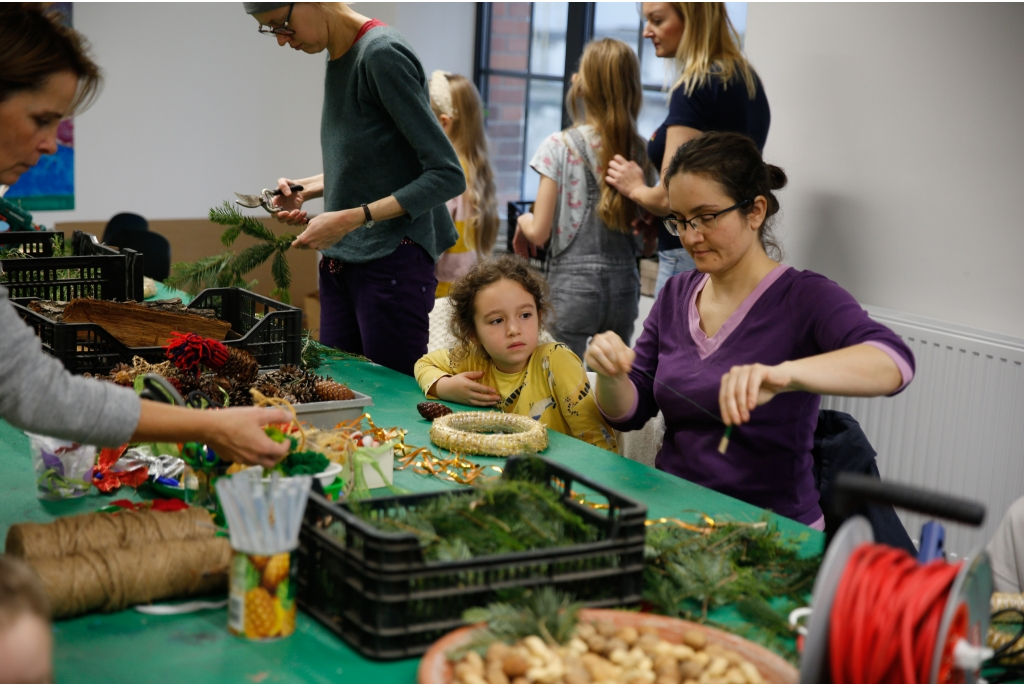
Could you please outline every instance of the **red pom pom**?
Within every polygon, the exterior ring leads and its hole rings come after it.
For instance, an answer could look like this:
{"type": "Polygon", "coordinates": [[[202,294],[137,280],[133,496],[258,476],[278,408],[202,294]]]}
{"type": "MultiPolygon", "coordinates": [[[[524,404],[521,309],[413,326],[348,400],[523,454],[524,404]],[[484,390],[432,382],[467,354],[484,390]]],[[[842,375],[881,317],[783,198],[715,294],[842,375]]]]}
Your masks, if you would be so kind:
{"type": "Polygon", "coordinates": [[[193,373],[198,377],[202,370],[202,366],[206,365],[215,370],[221,369],[229,358],[229,351],[221,342],[192,333],[184,334],[176,332],[171,334],[171,339],[165,347],[167,358],[180,370],[185,373],[193,373]]]}

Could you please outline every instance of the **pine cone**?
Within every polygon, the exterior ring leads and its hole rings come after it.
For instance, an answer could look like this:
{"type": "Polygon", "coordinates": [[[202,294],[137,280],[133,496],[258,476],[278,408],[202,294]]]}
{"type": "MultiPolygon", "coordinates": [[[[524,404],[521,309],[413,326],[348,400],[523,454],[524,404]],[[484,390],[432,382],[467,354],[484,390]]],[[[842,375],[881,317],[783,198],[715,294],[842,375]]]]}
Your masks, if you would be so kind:
{"type": "Polygon", "coordinates": [[[317,382],[315,377],[305,373],[301,378],[290,383],[284,388],[286,392],[296,397],[299,403],[315,402],[318,398],[316,387],[317,382]]]}
{"type": "Polygon", "coordinates": [[[255,387],[259,392],[268,397],[279,397],[283,394],[281,386],[274,379],[270,373],[260,377],[252,387],[255,387]]]}
{"type": "Polygon", "coordinates": [[[202,377],[199,384],[199,389],[212,400],[219,403],[223,403],[225,399],[225,393],[229,394],[233,388],[233,384],[230,379],[220,376],[215,376],[212,374],[207,374],[202,377]]]}
{"type": "Polygon", "coordinates": [[[132,387],[135,379],[135,372],[134,367],[122,363],[115,366],[110,372],[109,377],[116,384],[127,387],[132,387]]]}
{"type": "Polygon", "coordinates": [[[315,386],[316,395],[320,401],[338,401],[355,399],[355,393],[345,385],[328,379],[316,381],[315,386]]]}
{"type": "Polygon", "coordinates": [[[282,365],[277,372],[275,372],[280,383],[284,384],[298,380],[302,378],[306,375],[306,371],[295,365],[282,365]]]}
{"type": "Polygon", "coordinates": [[[250,384],[255,381],[259,371],[259,363],[254,356],[247,351],[235,348],[229,348],[229,354],[228,360],[220,371],[221,375],[225,376],[237,382],[245,384],[250,384]]]}
{"type": "Polygon", "coordinates": [[[433,420],[453,413],[453,410],[446,406],[436,402],[422,402],[417,405],[417,410],[423,418],[433,421],[433,420]]]}

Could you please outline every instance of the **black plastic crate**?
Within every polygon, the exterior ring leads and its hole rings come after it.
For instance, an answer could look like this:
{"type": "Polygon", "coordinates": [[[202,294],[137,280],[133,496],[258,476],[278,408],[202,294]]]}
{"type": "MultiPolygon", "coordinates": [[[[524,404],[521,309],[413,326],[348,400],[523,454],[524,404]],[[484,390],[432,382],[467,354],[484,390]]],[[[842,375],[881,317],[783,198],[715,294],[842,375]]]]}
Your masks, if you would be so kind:
{"type": "MultiPolygon", "coordinates": [[[[238,288],[215,288],[202,291],[187,307],[191,309],[213,309],[218,319],[231,323],[231,331],[225,345],[246,350],[254,355],[262,368],[276,368],[282,364],[299,364],[301,356],[302,309],[238,288]]],[[[138,356],[151,363],[166,361],[163,347],[130,347],[123,344],[99,325],[91,323],[61,323],[55,322],[29,309],[28,304],[33,298],[19,298],[11,300],[22,318],[37,332],[45,352],[61,360],[71,373],[105,374],[118,363],[131,363],[133,357],[138,356]]]]}
{"type": "Polygon", "coordinates": [[[133,250],[126,249],[119,251],[99,243],[91,234],[75,231],[72,237],[73,257],[52,257],[52,241],[55,236],[63,237],[62,231],[1,233],[0,244],[19,245],[33,257],[29,258],[0,260],[5,277],[0,283],[7,287],[11,298],[31,297],[60,301],[68,301],[80,297],[118,301],[143,299],[143,255],[133,250]]]}
{"type": "MultiPolygon", "coordinates": [[[[498,592],[549,585],[570,593],[588,607],[613,607],[639,604],[643,588],[646,507],[551,461],[537,457],[517,456],[507,460],[504,478],[537,471],[536,464],[541,464],[541,479],[562,494],[562,502],[602,531],[602,538],[590,543],[447,562],[425,561],[418,538],[413,533],[385,533],[354,515],[345,503],[337,504],[311,493],[300,535],[298,600],[301,607],[367,657],[388,660],[419,656],[444,634],[465,624],[460,616],[467,608],[483,606],[499,597],[498,592]],[[585,491],[591,499],[607,500],[608,509],[597,510],[572,500],[570,490],[585,491]]],[[[458,490],[363,500],[360,505],[382,511],[414,508],[446,494],[471,495],[472,487],[458,490]]]]}
{"type": "Polygon", "coordinates": [[[0,233],[0,248],[7,250],[17,248],[26,255],[34,257],[51,257],[53,253],[53,239],[58,238],[63,242],[65,234],[61,231],[50,230],[38,231],[19,231],[9,230],[0,233]]]}

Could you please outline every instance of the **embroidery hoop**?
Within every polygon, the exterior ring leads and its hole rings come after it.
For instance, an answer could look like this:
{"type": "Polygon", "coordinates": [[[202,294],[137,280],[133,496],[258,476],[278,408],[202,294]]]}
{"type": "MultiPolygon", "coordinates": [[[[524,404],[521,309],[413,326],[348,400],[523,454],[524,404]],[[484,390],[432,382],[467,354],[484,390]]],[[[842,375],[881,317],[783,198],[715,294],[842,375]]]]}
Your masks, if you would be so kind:
{"type": "Polygon", "coordinates": [[[435,419],[430,430],[430,438],[435,445],[456,453],[503,457],[526,453],[538,453],[548,446],[547,432],[543,424],[529,417],[516,414],[477,411],[455,413],[435,419]]]}

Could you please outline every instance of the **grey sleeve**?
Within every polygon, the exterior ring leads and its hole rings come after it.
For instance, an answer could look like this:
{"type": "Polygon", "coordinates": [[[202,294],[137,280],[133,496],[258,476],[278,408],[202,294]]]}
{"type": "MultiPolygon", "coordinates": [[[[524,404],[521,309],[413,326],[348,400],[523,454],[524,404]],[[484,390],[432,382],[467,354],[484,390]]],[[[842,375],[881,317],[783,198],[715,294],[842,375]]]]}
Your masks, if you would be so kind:
{"type": "Polygon", "coordinates": [[[70,374],[58,360],[45,354],[32,330],[23,322],[8,298],[7,290],[0,286],[0,418],[23,430],[99,446],[117,446],[128,441],[138,424],[142,403],[133,390],[105,382],[81,378],[70,374]]]}

